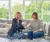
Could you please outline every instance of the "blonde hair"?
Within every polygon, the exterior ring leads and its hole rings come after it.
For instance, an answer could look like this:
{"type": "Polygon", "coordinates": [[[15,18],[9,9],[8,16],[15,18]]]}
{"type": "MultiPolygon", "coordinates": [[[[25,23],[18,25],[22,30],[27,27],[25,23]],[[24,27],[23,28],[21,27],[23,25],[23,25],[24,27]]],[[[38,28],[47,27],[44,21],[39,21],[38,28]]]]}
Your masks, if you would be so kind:
{"type": "Polygon", "coordinates": [[[21,12],[16,12],[16,14],[21,14],[21,12]]]}
{"type": "Polygon", "coordinates": [[[15,18],[17,14],[21,14],[21,12],[16,12],[15,16],[15,18]]]}

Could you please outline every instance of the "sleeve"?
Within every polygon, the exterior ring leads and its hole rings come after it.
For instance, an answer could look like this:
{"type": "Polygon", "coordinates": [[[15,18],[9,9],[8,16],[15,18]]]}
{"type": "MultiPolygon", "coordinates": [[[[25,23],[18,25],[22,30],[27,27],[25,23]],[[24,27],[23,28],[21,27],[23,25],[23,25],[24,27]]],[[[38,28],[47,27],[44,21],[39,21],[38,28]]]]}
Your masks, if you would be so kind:
{"type": "Polygon", "coordinates": [[[21,23],[20,29],[25,29],[23,25],[21,23]]]}
{"type": "Polygon", "coordinates": [[[40,30],[43,31],[43,23],[41,19],[40,22],[40,30]]]}
{"type": "Polygon", "coordinates": [[[22,24],[22,20],[19,22],[21,22],[20,29],[25,29],[23,25],[22,24]]]}
{"type": "Polygon", "coordinates": [[[15,27],[16,27],[14,19],[12,21],[12,26],[10,30],[8,32],[8,36],[12,36],[11,37],[13,36],[15,31],[16,31],[15,27]]]}
{"type": "Polygon", "coordinates": [[[15,28],[13,29],[17,28],[17,24],[14,18],[12,21],[12,28],[15,28]]]}

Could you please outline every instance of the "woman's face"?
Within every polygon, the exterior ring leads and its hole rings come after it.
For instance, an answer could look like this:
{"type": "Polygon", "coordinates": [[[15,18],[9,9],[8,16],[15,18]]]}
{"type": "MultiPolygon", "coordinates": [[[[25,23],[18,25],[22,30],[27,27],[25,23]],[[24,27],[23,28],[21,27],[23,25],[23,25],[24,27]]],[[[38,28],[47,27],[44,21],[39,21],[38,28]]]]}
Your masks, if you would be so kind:
{"type": "Polygon", "coordinates": [[[16,17],[19,21],[21,18],[21,14],[16,14],[16,17]]]}
{"type": "Polygon", "coordinates": [[[33,19],[37,19],[37,16],[35,15],[32,16],[33,19]]]}

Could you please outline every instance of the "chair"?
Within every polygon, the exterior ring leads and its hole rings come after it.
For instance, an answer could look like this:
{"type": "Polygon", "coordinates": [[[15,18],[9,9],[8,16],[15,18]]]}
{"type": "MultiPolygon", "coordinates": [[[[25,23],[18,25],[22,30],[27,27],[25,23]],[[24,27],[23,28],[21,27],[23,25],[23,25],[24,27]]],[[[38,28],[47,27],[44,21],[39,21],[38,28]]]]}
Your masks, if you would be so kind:
{"type": "Polygon", "coordinates": [[[50,39],[50,23],[47,23],[45,29],[46,30],[45,37],[48,39],[50,39]]]}

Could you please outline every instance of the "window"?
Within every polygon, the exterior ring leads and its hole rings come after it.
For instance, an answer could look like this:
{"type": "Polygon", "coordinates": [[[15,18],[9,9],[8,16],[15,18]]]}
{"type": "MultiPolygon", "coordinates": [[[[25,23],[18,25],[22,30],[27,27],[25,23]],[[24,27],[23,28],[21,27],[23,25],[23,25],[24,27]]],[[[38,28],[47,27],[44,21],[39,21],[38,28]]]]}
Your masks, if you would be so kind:
{"type": "Polygon", "coordinates": [[[50,18],[49,20],[50,16],[50,0],[0,0],[0,19],[10,19],[14,18],[14,17],[16,13],[17,12],[21,12],[22,14],[22,19],[26,20],[27,19],[32,19],[31,15],[32,15],[33,12],[37,12],[38,14],[39,19],[43,20],[45,22],[50,22],[50,18]]]}
{"type": "Polygon", "coordinates": [[[44,10],[43,17],[43,21],[46,22],[50,22],[50,1],[44,1],[43,4],[43,12],[44,10]]]}
{"type": "Polygon", "coordinates": [[[24,14],[25,18],[23,19],[32,19],[32,17],[31,16],[33,12],[37,12],[40,20],[41,18],[42,20],[42,8],[41,10],[42,6],[42,0],[25,0],[24,3],[24,14]]]}
{"type": "Polygon", "coordinates": [[[36,11],[38,14],[38,18],[42,20],[42,13],[43,9],[42,11],[42,5],[43,1],[42,0],[38,0],[36,1],[36,5],[35,8],[36,6],[36,11]]]}
{"type": "Polygon", "coordinates": [[[23,0],[11,0],[11,18],[15,18],[14,17],[16,13],[17,12],[21,12],[22,13],[23,4],[23,0]]]}
{"type": "Polygon", "coordinates": [[[31,19],[32,17],[31,18],[32,12],[36,11],[35,10],[35,2],[31,0],[25,0],[24,6],[25,4],[24,9],[24,13],[25,19],[31,19]]]}
{"type": "Polygon", "coordinates": [[[43,20],[45,22],[50,22],[50,18],[49,20],[50,16],[50,0],[24,0],[24,19],[31,19],[32,12],[37,12],[38,14],[39,19],[43,20]]]}
{"type": "Polygon", "coordinates": [[[0,1],[0,19],[8,19],[8,11],[9,7],[8,6],[9,2],[7,1],[2,1],[4,0],[0,1]]]}

